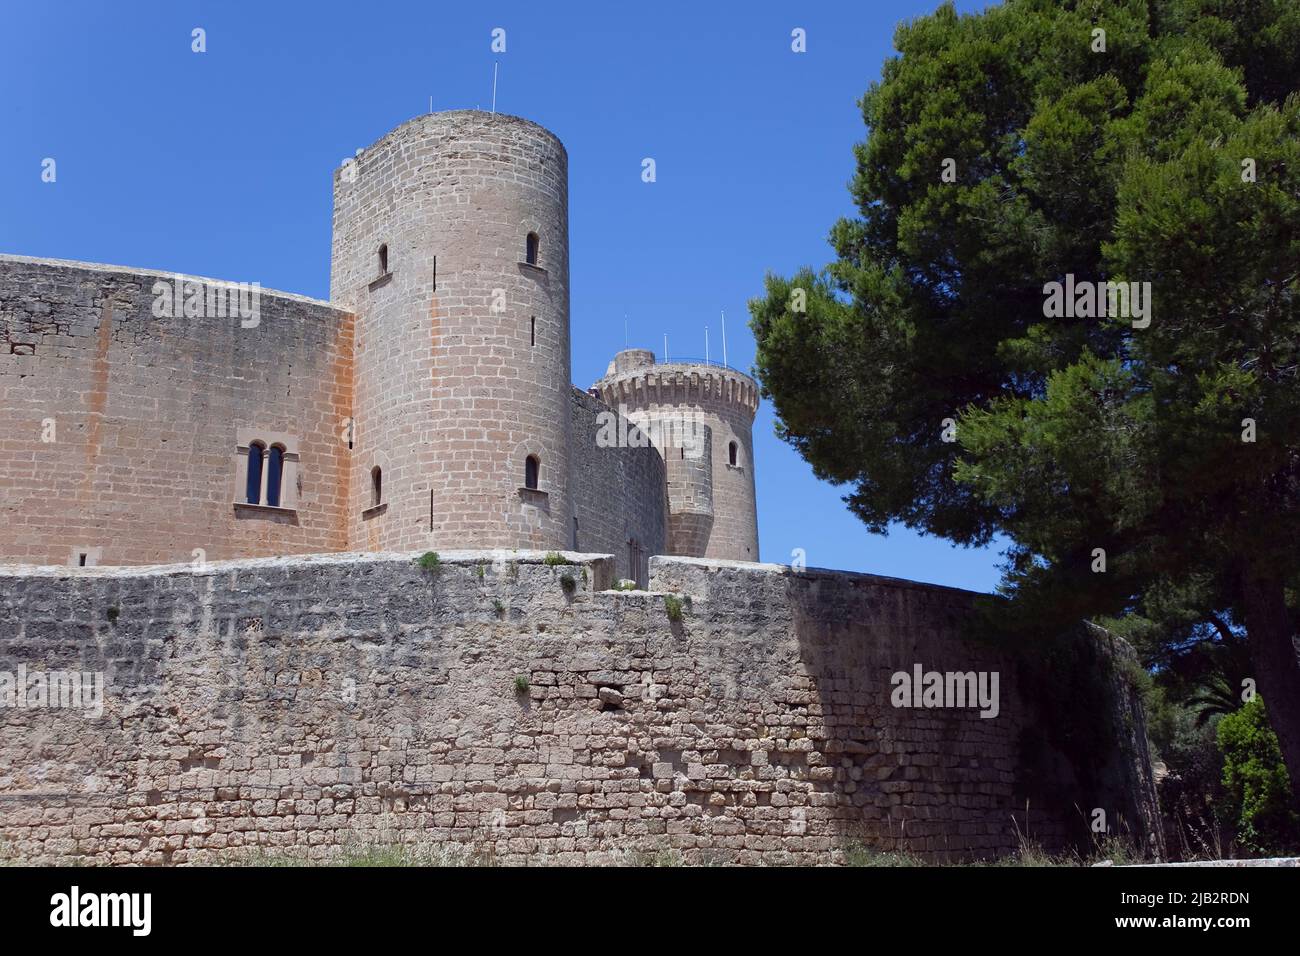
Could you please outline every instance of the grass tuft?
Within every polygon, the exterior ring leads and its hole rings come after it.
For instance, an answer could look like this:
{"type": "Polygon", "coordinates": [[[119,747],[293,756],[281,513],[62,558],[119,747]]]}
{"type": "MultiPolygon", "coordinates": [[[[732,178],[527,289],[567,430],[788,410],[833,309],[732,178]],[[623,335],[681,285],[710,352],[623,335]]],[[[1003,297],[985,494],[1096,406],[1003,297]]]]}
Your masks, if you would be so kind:
{"type": "Polygon", "coordinates": [[[674,595],[664,595],[664,602],[665,610],[669,619],[674,622],[680,622],[683,617],[683,610],[685,605],[689,603],[689,598],[684,599],[674,595]]]}

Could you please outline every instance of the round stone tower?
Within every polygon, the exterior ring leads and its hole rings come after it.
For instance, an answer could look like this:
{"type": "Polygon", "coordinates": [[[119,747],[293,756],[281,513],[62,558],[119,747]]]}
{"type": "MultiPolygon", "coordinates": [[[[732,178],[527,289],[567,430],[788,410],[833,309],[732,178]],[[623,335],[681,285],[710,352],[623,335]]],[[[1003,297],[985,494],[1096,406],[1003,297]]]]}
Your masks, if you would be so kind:
{"type": "Polygon", "coordinates": [[[569,496],[570,373],[567,154],[556,135],[524,119],[479,111],[452,111],[413,118],[343,164],[335,173],[331,300],[356,314],[353,418],[350,484],[350,548],[376,550],[466,547],[565,548],[571,539],[572,507],[569,496]]]}
{"type": "Polygon", "coordinates": [[[669,501],[668,549],[671,554],[758,562],[759,558],[752,430],[760,389],[751,377],[728,367],[689,361],[656,364],[653,352],[634,348],[617,354],[603,378],[594,385],[605,404],[647,430],[666,460],[669,501]]]}

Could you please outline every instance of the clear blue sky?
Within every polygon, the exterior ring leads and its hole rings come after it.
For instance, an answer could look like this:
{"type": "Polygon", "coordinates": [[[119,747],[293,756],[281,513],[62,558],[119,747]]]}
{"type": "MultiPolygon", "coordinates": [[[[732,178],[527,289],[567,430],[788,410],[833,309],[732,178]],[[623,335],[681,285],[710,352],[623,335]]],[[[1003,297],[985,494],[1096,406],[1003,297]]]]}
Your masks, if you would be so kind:
{"type": "MultiPolygon", "coordinates": [[[[213,276],[324,298],[328,297],[332,170],[346,157],[421,111],[490,106],[494,60],[500,64],[497,109],[537,121],[560,135],[570,156],[573,375],[582,387],[600,376],[613,353],[627,344],[660,350],[666,332],[674,355],[702,355],[707,324],[714,354],[720,352],[719,312],[726,310],[729,364],[749,371],[755,352],[745,303],[761,291],[763,275],[828,261],[827,233],[837,217],[854,212],[846,187],[853,165],[851,146],[865,135],[856,101],[882,69],[897,21],[931,11],[938,0],[878,0],[840,3],[616,4],[382,2],[78,2],[5,0],[0,17],[0,252],[95,261],[213,276]],[[207,30],[207,53],[191,53],[191,29],[207,30]],[[40,182],[43,158],[57,159],[57,183],[40,182]],[[642,158],[656,159],[657,183],[640,181],[642,158]],[[491,30],[506,29],[507,52],[491,53],[491,30]],[[793,28],[807,30],[807,53],[791,52],[793,28]]],[[[997,552],[960,549],[900,528],[887,537],[869,535],[841,503],[842,490],[816,480],[807,464],[774,436],[771,408],[763,407],[754,426],[762,557],[783,564],[801,547],[812,566],[847,568],[988,591],[997,582],[997,552]]]]}

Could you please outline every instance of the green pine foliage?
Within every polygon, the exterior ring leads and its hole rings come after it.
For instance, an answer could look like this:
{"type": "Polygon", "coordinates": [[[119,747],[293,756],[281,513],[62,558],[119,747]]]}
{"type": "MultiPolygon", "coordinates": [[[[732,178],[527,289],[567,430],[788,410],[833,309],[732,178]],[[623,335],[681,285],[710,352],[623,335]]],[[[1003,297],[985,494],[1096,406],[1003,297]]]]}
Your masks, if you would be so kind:
{"type": "Polygon", "coordinates": [[[832,226],[833,262],[766,279],[765,294],[750,302],[758,378],[778,417],[777,430],[825,480],[844,486],[848,508],[876,533],[896,522],[970,546],[1008,538],[1000,629],[1044,634],[1092,617],[1131,637],[1153,669],[1171,666],[1195,643],[1242,639],[1293,778],[1300,777],[1300,666],[1290,642],[1300,608],[1300,93],[1300,5],[1284,0],[1009,0],[979,13],[959,16],[950,3],[897,28],[894,56],[860,101],[867,136],[856,148],[850,190],[858,212],[832,226]],[[1075,283],[1150,283],[1143,315],[1075,315],[1050,308],[1049,289],[1071,277],[1075,283]]]}

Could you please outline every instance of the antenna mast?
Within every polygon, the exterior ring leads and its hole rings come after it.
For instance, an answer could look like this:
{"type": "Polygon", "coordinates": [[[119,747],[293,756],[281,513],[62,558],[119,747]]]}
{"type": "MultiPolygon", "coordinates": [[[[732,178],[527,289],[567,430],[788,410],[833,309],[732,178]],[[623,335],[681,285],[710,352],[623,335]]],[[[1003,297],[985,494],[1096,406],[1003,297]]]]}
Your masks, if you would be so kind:
{"type": "Polygon", "coordinates": [[[495,115],[495,111],[497,88],[497,79],[499,62],[494,62],[493,88],[492,93],[492,102],[491,113],[495,115]]]}
{"type": "Polygon", "coordinates": [[[723,357],[723,366],[727,365],[726,329],[725,324],[725,310],[722,310],[721,314],[722,318],[722,335],[723,357]]]}

